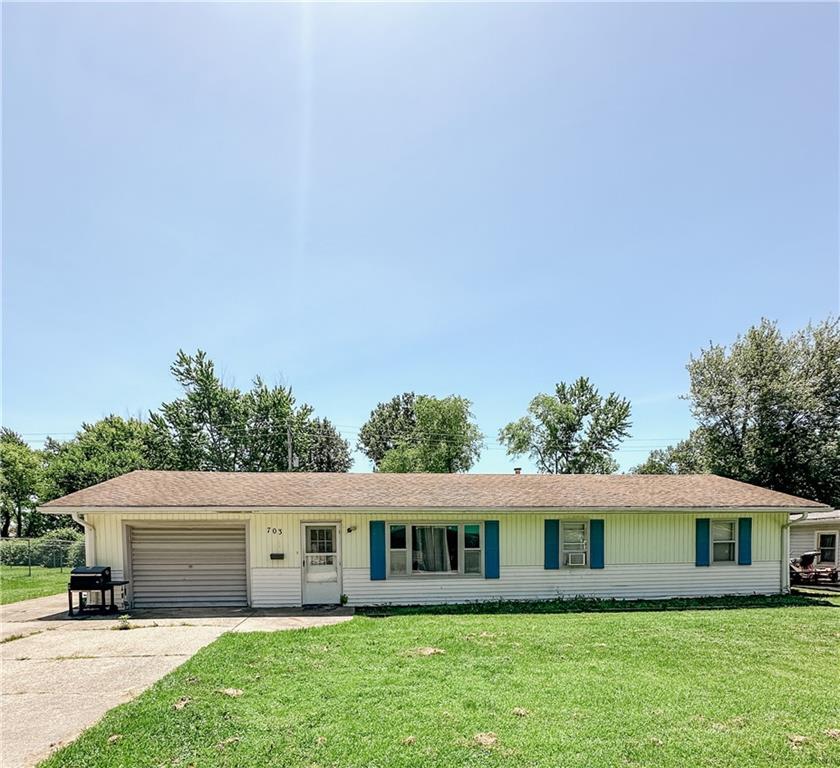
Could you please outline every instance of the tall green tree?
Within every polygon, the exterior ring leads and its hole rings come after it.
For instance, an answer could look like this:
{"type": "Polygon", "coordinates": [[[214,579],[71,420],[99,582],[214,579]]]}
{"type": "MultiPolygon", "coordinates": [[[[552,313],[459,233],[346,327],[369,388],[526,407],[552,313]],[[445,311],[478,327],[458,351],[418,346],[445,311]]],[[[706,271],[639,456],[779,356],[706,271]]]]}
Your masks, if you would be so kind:
{"type": "Polygon", "coordinates": [[[840,506],[840,319],[832,317],[784,337],[776,323],[764,319],[729,346],[711,345],[688,363],[691,411],[700,428],[696,432],[705,468],[712,473],[840,506]]]}
{"type": "Polygon", "coordinates": [[[425,472],[448,473],[468,471],[480,456],[483,438],[470,410],[471,402],[465,398],[454,395],[442,398],[424,395],[416,396],[413,392],[402,394],[385,403],[378,404],[361,430],[358,446],[372,461],[376,470],[386,472],[425,472]]]}
{"type": "Polygon", "coordinates": [[[615,472],[619,466],[612,456],[624,438],[629,435],[631,409],[629,401],[613,393],[604,398],[586,377],[582,377],[570,384],[562,382],[556,385],[554,394],[539,393],[530,402],[527,415],[503,427],[499,433],[499,441],[512,456],[528,455],[535,463],[539,472],[555,474],[572,474],[583,473],[606,474],[615,472]]]}
{"type": "Polygon", "coordinates": [[[150,436],[148,423],[133,418],[125,419],[116,415],[110,415],[92,424],[85,423],[72,439],[65,441],[57,441],[49,437],[44,446],[45,468],[45,500],[59,497],[135,470],[150,467],[145,444],[150,436]]]}
{"type": "Polygon", "coordinates": [[[458,396],[439,398],[422,395],[415,399],[415,425],[411,434],[398,442],[396,446],[385,453],[378,469],[384,472],[419,472],[450,473],[467,472],[480,457],[483,437],[470,412],[471,401],[458,396]]]}
{"type": "Polygon", "coordinates": [[[374,469],[378,469],[385,455],[413,436],[417,421],[416,414],[416,396],[412,391],[394,397],[389,401],[377,404],[371,413],[369,418],[360,430],[357,447],[374,464],[374,469]]]}
{"type": "Polygon", "coordinates": [[[347,472],[353,466],[348,443],[328,419],[313,418],[309,423],[304,443],[294,448],[299,458],[299,465],[301,470],[317,472],[347,472]]]}
{"type": "Polygon", "coordinates": [[[12,520],[14,518],[17,537],[37,533],[36,526],[35,511],[43,483],[41,459],[38,452],[32,449],[18,434],[4,427],[0,432],[0,536],[9,537],[12,520]]]}
{"type": "Polygon", "coordinates": [[[180,350],[171,371],[183,390],[183,396],[160,406],[159,411],[150,413],[147,453],[152,466],[161,469],[226,471],[276,471],[299,470],[325,471],[325,466],[337,471],[347,471],[351,465],[350,446],[330,424],[313,418],[310,405],[297,405],[291,389],[278,386],[270,387],[259,376],[254,379],[251,389],[246,391],[225,384],[216,372],[214,363],[199,349],[194,356],[180,350]],[[289,444],[293,450],[291,466],[289,460],[289,444]]]}

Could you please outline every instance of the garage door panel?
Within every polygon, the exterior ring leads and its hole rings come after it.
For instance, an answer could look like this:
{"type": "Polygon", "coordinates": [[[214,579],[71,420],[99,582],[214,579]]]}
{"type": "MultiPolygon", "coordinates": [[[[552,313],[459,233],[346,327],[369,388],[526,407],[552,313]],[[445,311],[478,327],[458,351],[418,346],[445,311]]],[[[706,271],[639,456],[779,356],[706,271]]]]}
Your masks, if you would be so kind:
{"type": "Polygon", "coordinates": [[[136,527],[131,532],[132,590],[135,607],[235,606],[247,604],[246,548],[244,528],[221,527],[215,528],[154,528],[136,527]]]}

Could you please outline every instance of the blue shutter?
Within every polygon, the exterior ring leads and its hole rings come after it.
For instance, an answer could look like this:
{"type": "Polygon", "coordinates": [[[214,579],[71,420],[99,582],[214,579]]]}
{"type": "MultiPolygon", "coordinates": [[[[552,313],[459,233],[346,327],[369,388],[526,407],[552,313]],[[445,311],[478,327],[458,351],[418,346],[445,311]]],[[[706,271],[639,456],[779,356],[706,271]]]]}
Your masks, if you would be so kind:
{"type": "Polygon", "coordinates": [[[370,580],[384,580],[386,577],[386,548],[385,525],[385,521],[370,521],[370,580]]]}
{"type": "Polygon", "coordinates": [[[751,537],[752,525],[752,518],[747,517],[738,519],[738,565],[751,565],[752,559],[752,541],[751,537]]]}
{"type": "Polygon", "coordinates": [[[484,575],[486,579],[498,579],[500,575],[499,532],[499,522],[495,520],[484,521],[484,555],[485,559],[484,568],[484,575]]]}
{"type": "Polygon", "coordinates": [[[696,566],[710,566],[710,518],[696,518],[696,566]]]}
{"type": "Polygon", "coordinates": [[[590,532],[590,568],[595,569],[604,569],[604,519],[592,519],[589,524],[590,532]]]}
{"type": "Polygon", "coordinates": [[[559,547],[559,520],[546,519],[544,522],[544,569],[559,569],[559,562],[560,558],[559,547]]]}

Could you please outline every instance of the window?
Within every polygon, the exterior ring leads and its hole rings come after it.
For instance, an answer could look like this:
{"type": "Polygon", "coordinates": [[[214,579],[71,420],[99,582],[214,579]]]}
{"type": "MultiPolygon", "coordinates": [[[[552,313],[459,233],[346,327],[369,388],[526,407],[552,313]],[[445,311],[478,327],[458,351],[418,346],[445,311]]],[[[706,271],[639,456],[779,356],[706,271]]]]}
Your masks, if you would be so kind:
{"type": "Polygon", "coordinates": [[[412,571],[420,573],[445,573],[458,571],[458,525],[437,526],[425,525],[423,526],[411,526],[412,550],[412,571]]]}
{"type": "Polygon", "coordinates": [[[406,542],[406,525],[392,525],[390,528],[390,540],[389,544],[390,552],[390,574],[395,575],[406,574],[407,553],[406,542]]]}
{"type": "Polygon", "coordinates": [[[318,566],[329,566],[334,567],[336,562],[336,526],[326,526],[322,527],[306,526],[306,551],[305,555],[306,563],[308,569],[318,566]]]}
{"type": "Polygon", "coordinates": [[[585,566],[587,558],[587,522],[561,522],[561,565],[566,566],[585,566]]]}
{"type": "Polygon", "coordinates": [[[464,525],[464,572],[468,574],[480,574],[481,568],[480,525],[476,524],[464,525]]]}
{"type": "Polygon", "coordinates": [[[819,551],[819,562],[825,562],[832,563],[836,562],[837,546],[837,533],[819,533],[817,539],[817,548],[819,551]]]}
{"type": "Polygon", "coordinates": [[[711,532],[712,562],[719,563],[735,562],[736,548],[736,521],[725,521],[713,520],[711,524],[711,532]]]}
{"type": "Polygon", "coordinates": [[[400,523],[389,525],[388,540],[389,576],[419,576],[431,574],[468,575],[480,575],[482,571],[482,527],[481,523],[459,524],[431,524],[409,525],[400,523]]]}

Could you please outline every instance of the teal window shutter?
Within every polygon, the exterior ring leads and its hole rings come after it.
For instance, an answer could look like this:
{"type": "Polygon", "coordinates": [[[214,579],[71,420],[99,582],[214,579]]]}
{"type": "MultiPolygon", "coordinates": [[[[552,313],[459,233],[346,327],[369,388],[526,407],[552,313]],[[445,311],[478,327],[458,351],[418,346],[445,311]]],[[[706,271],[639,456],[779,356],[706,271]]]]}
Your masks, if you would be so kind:
{"type": "Polygon", "coordinates": [[[386,552],[385,521],[371,521],[369,525],[370,527],[370,580],[385,580],[386,576],[386,552]]]}
{"type": "Polygon", "coordinates": [[[746,517],[738,519],[738,565],[751,565],[752,559],[752,540],[751,536],[752,528],[752,518],[746,517]]]}
{"type": "Polygon", "coordinates": [[[560,557],[559,546],[559,531],[560,529],[559,520],[546,519],[544,522],[544,569],[559,569],[559,561],[560,557]]]}
{"type": "Polygon", "coordinates": [[[710,518],[696,518],[696,566],[710,566],[710,518]]]}
{"type": "Polygon", "coordinates": [[[589,524],[590,530],[590,568],[595,569],[604,569],[604,519],[592,519],[589,524]]]}
{"type": "Polygon", "coordinates": [[[497,520],[484,521],[484,553],[485,551],[484,576],[487,579],[496,579],[500,578],[499,524],[497,520]]]}

